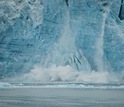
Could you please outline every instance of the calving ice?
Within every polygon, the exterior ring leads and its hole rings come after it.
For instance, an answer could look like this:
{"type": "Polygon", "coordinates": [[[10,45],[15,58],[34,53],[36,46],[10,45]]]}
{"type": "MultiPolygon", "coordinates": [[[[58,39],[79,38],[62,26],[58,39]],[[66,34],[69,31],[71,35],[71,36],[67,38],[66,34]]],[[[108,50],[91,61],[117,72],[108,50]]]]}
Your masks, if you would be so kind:
{"type": "Polygon", "coordinates": [[[36,82],[69,82],[104,83],[123,83],[124,61],[124,22],[123,18],[124,14],[124,9],[123,0],[71,0],[11,0],[7,1],[3,0],[0,3],[0,77],[1,81],[36,82]]]}

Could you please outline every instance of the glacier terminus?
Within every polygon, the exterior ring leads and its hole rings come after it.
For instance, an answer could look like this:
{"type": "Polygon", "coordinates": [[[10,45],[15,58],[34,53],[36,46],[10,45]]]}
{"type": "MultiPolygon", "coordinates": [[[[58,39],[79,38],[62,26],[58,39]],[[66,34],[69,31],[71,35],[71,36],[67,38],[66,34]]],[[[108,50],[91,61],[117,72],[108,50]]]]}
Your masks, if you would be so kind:
{"type": "Polygon", "coordinates": [[[0,0],[0,78],[2,81],[10,78],[14,81],[65,81],[102,82],[124,82],[124,0],[0,0]]]}

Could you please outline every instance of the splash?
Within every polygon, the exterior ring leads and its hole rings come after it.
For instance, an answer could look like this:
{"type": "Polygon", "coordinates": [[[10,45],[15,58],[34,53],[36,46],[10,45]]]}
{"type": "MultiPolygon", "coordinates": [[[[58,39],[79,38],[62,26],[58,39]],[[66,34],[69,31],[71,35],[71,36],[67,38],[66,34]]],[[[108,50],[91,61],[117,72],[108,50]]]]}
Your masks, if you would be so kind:
{"type": "Polygon", "coordinates": [[[67,83],[65,82],[80,83],[118,83],[120,82],[119,78],[121,77],[117,77],[117,75],[111,73],[105,72],[96,72],[94,71],[90,73],[89,74],[82,71],[83,72],[79,72],[75,70],[75,69],[68,65],[66,66],[58,66],[54,65],[49,68],[45,68],[37,66],[34,67],[30,72],[17,77],[9,80],[23,83],[24,82],[30,82],[28,83],[33,82],[37,83],[41,82],[39,83],[45,82],[43,83],[55,82],[59,83],[63,82],[67,83]]]}
{"type": "Polygon", "coordinates": [[[74,69],[70,66],[69,65],[65,66],[58,66],[54,65],[50,68],[44,68],[36,66],[30,72],[14,78],[9,78],[5,80],[3,81],[5,82],[0,82],[0,88],[84,88],[97,89],[95,88],[102,89],[124,89],[124,73],[121,74],[121,76],[113,73],[103,72],[92,72],[89,74],[83,72],[79,72],[74,69]],[[122,77],[122,80],[120,80],[120,77],[122,77]]]}

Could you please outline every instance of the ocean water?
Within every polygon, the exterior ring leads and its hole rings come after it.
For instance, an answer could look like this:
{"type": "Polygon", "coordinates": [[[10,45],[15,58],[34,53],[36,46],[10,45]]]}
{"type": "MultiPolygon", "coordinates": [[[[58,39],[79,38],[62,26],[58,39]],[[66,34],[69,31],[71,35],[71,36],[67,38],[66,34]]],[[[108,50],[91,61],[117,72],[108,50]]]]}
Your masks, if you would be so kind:
{"type": "Polygon", "coordinates": [[[73,88],[1,88],[0,91],[0,107],[124,107],[124,89],[99,89],[73,88]]]}

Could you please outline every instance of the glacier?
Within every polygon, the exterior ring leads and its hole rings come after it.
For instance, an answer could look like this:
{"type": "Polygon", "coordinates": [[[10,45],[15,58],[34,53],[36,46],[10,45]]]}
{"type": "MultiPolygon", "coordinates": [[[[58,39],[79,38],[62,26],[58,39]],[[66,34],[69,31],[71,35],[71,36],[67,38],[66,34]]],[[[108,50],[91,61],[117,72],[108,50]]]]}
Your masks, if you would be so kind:
{"type": "Polygon", "coordinates": [[[123,0],[0,0],[0,79],[15,78],[14,81],[20,80],[21,81],[71,81],[102,82],[115,81],[119,78],[114,75],[121,75],[118,80],[123,81],[124,77],[124,5],[123,0]]]}

